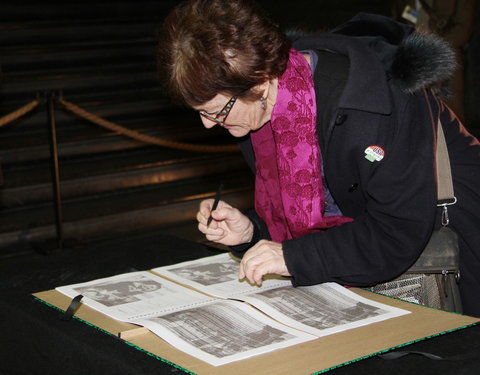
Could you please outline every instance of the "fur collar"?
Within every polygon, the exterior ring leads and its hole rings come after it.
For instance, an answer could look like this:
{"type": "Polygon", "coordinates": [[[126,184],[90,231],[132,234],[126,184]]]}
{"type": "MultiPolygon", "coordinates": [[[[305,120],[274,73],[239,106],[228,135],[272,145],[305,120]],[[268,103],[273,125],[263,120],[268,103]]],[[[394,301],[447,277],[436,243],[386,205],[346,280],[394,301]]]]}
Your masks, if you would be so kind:
{"type": "Polygon", "coordinates": [[[417,32],[413,32],[404,39],[398,47],[391,68],[392,77],[397,85],[404,91],[410,93],[414,92],[426,87],[440,89],[444,82],[448,80],[457,66],[455,53],[446,41],[433,34],[422,34],[417,32]]]}
{"type": "MultiPolygon", "coordinates": [[[[445,83],[450,77],[457,66],[455,53],[446,41],[437,35],[416,32],[412,26],[395,21],[388,17],[364,13],[360,13],[349,21],[333,29],[329,33],[353,37],[363,42],[373,50],[383,65],[385,70],[398,87],[407,93],[412,93],[425,88],[431,88],[446,95],[445,83]]],[[[295,30],[289,30],[286,35],[293,42],[310,34],[295,30]]]]}

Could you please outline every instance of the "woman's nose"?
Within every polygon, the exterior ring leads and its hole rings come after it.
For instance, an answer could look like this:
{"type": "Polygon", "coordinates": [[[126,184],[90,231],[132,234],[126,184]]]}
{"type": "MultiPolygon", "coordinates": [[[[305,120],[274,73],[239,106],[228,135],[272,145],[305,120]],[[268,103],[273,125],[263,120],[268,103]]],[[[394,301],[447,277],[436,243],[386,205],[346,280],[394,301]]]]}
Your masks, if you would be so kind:
{"type": "Polygon", "coordinates": [[[217,123],[206,118],[202,116],[200,116],[202,122],[205,128],[209,129],[215,126],[217,123]]]}

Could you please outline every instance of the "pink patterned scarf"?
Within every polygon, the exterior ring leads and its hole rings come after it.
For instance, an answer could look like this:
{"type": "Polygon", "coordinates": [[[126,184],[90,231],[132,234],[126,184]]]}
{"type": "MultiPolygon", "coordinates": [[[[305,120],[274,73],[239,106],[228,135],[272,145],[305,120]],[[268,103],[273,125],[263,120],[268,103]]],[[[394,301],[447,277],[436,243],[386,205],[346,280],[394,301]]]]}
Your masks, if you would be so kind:
{"type": "Polygon", "coordinates": [[[292,48],[286,70],[278,81],[278,90],[276,103],[273,109],[270,122],[251,134],[251,139],[256,159],[255,206],[257,212],[267,225],[273,240],[279,242],[340,225],[353,220],[344,216],[324,216],[325,208],[325,196],[322,179],[321,158],[316,131],[316,109],[315,94],[310,66],[302,54],[292,48]]]}

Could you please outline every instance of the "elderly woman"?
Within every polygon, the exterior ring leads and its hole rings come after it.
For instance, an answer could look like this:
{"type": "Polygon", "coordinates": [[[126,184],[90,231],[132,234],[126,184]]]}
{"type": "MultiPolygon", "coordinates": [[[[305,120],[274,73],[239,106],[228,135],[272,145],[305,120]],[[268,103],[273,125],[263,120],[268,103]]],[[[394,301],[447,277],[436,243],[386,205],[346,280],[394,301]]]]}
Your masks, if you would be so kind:
{"type": "Polygon", "coordinates": [[[362,14],[331,32],[299,37],[293,42],[251,2],[242,0],[190,0],[177,6],[165,20],[159,48],[159,62],[170,93],[174,98],[197,110],[205,127],[221,126],[240,141],[241,149],[255,174],[255,209],[245,214],[222,200],[213,212],[211,199],[202,202],[197,216],[200,231],[210,240],[230,246],[233,253],[242,258],[239,277],[260,284],[264,275],[272,273],[291,277],[293,285],[308,285],[331,281],[350,285],[369,286],[395,278],[411,266],[419,256],[439,222],[435,167],[436,125],[439,117],[447,140],[457,203],[449,208],[450,226],[458,233],[460,249],[461,291],[465,313],[480,316],[480,155],[480,145],[429,87],[447,78],[454,66],[452,51],[438,38],[416,34],[411,28],[384,17],[362,14]],[[207,225],[210,214],[214,220],[207,225]]]}

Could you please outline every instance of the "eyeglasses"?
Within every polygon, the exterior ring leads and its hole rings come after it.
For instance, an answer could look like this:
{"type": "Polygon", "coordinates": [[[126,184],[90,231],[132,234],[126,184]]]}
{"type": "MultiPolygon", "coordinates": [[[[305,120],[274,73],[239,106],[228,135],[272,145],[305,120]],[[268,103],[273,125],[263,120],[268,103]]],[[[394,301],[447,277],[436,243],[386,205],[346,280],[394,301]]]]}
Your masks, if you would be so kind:
{"type": "Polygon", "coordinates": [[[199,111],[200,115],[217,124],[222,126],[231,110],[237,99],[237,97],[233,96],[232,96],[223,108],[217,113],[214,116],[210,114],[205,111],[199,111]]]}

